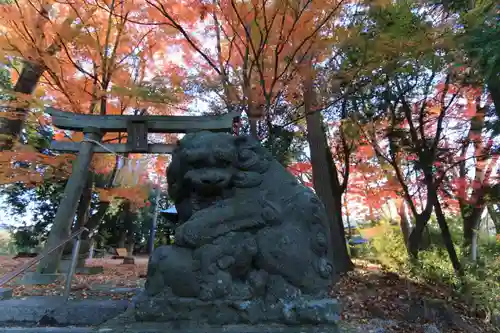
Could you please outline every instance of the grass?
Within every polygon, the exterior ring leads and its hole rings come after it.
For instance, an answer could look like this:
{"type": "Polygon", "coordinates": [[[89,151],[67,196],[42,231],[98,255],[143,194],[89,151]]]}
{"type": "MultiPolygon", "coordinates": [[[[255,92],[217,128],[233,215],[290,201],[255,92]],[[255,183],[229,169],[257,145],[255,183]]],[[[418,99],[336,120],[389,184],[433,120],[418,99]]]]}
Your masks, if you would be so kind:
{"type": "MultiPolygon", "coordinates": [[[[461,259],[465,270],[465,278],[459,278],[455,273],[443,244],[438,230],[430,228],[431,247],[419,254],[419,260],[417,264],[410,263],[401,232],[398,226],[384,225],[382,229],[370,239],[370,245],[366,247],[362,256],[372,261],[380,263],[385,270],[397,273],[415,280],[430,283],[451,286],[454,290],[468,306],[486,317],[500,315],[500,241],[492,237],[481,237],[478,249],[480,256],[477,262],[473,263],[463,256],[463,250],[457,245],[456,250],[461,259]]],[[[460,231],[454,223],[451,228],[455,244],[459,244],[461,236],[460,231]]]]}

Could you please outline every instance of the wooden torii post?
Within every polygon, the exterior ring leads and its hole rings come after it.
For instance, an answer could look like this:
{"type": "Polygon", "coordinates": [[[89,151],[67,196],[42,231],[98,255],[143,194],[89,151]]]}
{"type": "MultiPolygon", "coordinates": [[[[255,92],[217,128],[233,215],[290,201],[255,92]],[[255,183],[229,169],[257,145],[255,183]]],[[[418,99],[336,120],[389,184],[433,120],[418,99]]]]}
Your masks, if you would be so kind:
{"type": "MultiPolygon", "coordinates": [[[[222,115],[204,116],[147,116],[125,115],[91,115],[75,114],[48,107],[45,112],[52,116],[52,124],[59,129],[84,132],[84,139],[81,143],[53,141],[50,146],[52,150],[63,152],[78,152],[72,173],[65,188],[63,196],[58,208],[45,248],[46,250],[57,246],[61,240],[68,236],[76,213],[78,203],[87,181],[90,163],[94,153],[108,153],[112,151],[116,153],[150,153],[169,154],[173,152],[175,145],[167,144],[154,144],[148,143],[148,133],[187,133],[205,130],[217,132],[231,132],[239,121],[240,113],[230,113],[222,115]],[[127,132],[127,144],[110,144],[100,143],[103,135],[109,132],[127,132]]],[[[63,251],[61,249],[41,260],[37,272],[44,274],[55,274],[63,251]]]]}

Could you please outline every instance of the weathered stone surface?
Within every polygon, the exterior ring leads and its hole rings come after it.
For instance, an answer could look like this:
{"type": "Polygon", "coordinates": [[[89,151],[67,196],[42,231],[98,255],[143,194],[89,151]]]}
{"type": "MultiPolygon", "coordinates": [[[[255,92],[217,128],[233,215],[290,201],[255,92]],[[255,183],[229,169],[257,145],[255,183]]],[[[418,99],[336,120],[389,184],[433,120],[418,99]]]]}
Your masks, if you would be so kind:
{"type": "MultiPolygon", "coordinates": [[[[78,259],[77,265],[75,269],[75,274],[86,275],[92,275],[101,274],[104,272],[104,268],[101,266],[93,266],[89,267],[85,266],[85,259],[78,259]]],[[[58,272],[60,273],[67,274],[70,268],[71,264],[71,260],[67,259],[62,259],[59,264],[58,272]]]]}
{"type": "MultiPolygon", "coordinates": [[[[318,326],[313,326],[309,325],[298,327],[294,327],[282,325],[231,325],[216,327],[199,327],[179,328],[163,323],[146,322],[142,323],[137,323],[118,328],[111,328],[103,327],[96,330],[95,332],[104,333],[338,333],[340,332],[336,326],[330,326],[326,325],[318,326]]],[[[350,330],[345,333],[366,333],[366,330],[350,330]]]]}
{"type": "Polygon", "coordinates": [[[432,322],[444,327],[460,330],[466,332],[473,332],[474,328],[468,323],[444,300],[436,299],[423,298],[418,300],[414,300],[410,303],[408,311],[406,314],[405,319],[410,322],[432,322]]]}
{"type": "Polygon", "coordinates": [[[82,325],[88,326],[101,324],[122,313],[127,309],[129,302],[125,300],[71,300],[66,302],[63,296],[32,296],[21,299],[13,299],[0,301],[0,326],[5,325],[34,324],[38,323],[46,325],[56,326],[63,325],[82,325]]]}
{"type": "Polygon", "coordinates": [[[4,328],[0,328],[0,333],[89,333],[96,332],[92,328],[88,327],[6,327],[4,328]]]}
{"type": "MultiPolygon", "coordinates": [[[[78,258],[80,259],[79,264],[83,263],[84,265],[85,260],[88,256],[91,246],[91,240],[87,239],[81,239],[80,242],[79,253],[78,258]]],[[[68,242],[64,247],[62,257],[63,261],[64,259],[71,260],[74,246],[74,242],[68,242]]]]}
{"type": "Polygon", "coordinates": [[[425,324],[423,327],[424,333],[441,333],[441,331],[435,326],[437,325],[431,324],[425,324]]]}
{"type": "MultiPolygon", "coordinates": [[[[17,326],[28,327],[49,325],[50,326],[81,325],[99,325],[122,313],[127,309],[128,301],[115,301],[107,300],[103,301],[91,300],[73,301],[65,302],[64,297],[52,296],[36,296],[19,299],[12,299],[4,301],[0,301],[0,332],[7,330],[1,326],[17,326]]],[[[33,332],[46,332],[40,327],[38,331],[34,330],[28,331],[33,332]]],[[[27,328],[19,328],[20,333],[27,328]]]]}
{"type": "Polygon", "coordinates": [[[58,274],[60,273],[52,274],[44,274],[36,272],[26,272],[21,279],[18,280],[14,283],[21,285],[45,285],[54,283],[58,281],[63,283],[66,278],[66,274],[58,274]]]}
{"type": "Polygon", "coordinates": [[[319,300],[300,297],[289,301],[283,300],[273,303],[266,303],[263,299],[241,300],[230,300],[226,299],[209,301],[204,301],[196,298],[178,297],[157,297],[146,301],[139,301],[136,306],[136,318],[145,321],[184,321],[195,320],[200,324],[212,325],[243,324],[272,323],[282,322],[290,325],[323,323],[328,324],[335,324],[339,319],[340,307],[337,301],[332,299],[323,299],[319,300]]]}
{"type": "Polygon", "coordinates": [[[135,260],[134,257],[125,257],[122,264],[127,265],[133,265],[135,264],[135,260]]]}
{"type": "Polygon", "coordinates": [[[235,137],[228,134],[199,132],[186,135],[179,143],[168,171],[169,195],[175,202],[181,224],[175,231],[175,245],[157,248],[150,259],[145,293],[135,301],[136,319],[140,321],[183,321],[196,320],[199,324],[214,325],[270,323],[284,323],[288,325],[317,324],[335,325],[338,319],[339,307],[336,301],[328,297],[333,271],[325,210],[321,202],[311,190],[302,185],[276,161],[255,140],[245,136],[235,137]]]}
{"type": "Polygon", "coordinates": [[[4,300],[12,298],[13,292],[14,291],[10,288],[0,288],[0,300],[4,300]]]}

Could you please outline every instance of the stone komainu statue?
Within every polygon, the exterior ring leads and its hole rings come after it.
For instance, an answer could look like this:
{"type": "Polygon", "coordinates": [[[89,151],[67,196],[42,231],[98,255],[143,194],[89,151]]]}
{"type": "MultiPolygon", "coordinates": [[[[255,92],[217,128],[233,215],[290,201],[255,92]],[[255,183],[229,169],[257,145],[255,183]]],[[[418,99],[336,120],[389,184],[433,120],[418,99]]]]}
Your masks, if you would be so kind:
{"type": "Polygon", "coordinates": [[[136,319],[157,321],[186,320],[194,318],[199,322],[209,324],[265,323],[270,322],[292,324],[306,323],[315,324],[332,324],[337,320],[337,302],[327,297],[333,273],[325,209],[316,195],[309,189],[303,186],[289,173],[257,142],[250,137],[208,132],[187,134],[177,145],[167,174],[170,197],[174,200],[181,224],[175,231],[175,245],[157,248],[149,261],[145,292],[136,304],[136,319]]]}

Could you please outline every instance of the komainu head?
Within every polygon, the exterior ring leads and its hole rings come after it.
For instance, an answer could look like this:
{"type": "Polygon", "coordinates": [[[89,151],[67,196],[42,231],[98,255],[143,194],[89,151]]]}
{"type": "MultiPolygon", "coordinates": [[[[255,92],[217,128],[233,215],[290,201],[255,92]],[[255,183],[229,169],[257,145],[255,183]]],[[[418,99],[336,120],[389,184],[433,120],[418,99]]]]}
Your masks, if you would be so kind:
{"type": "Polygon", "coordinates": [[[262,180],[262,174],[266,172],[269,166],[271,158],[270,154],[253,139],[247,136],[234,136],[223,133],[215,133],[203,131],[186,135],[178,142],[178,146],[173,154],[171,163],[167,172],[167,179],[169,187],[169,195],[177,204],[189,198],[196,200],[214,200],[230,194],[236,188],[246,188],[258,186],[262,180]]]}

